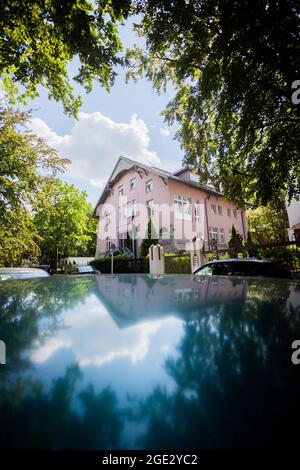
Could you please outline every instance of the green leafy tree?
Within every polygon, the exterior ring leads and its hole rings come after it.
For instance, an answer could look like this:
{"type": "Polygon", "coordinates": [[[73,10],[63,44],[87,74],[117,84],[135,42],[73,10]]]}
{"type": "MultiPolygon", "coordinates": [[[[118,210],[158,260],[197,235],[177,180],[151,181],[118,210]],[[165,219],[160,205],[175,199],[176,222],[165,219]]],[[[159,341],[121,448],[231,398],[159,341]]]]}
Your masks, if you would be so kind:
{"type": "Polygon", "coordinates": [[[175,95],[163,113],[168,124],[176,123],[178,127],[176,136],[185,153],[184,162],[197,170],[203,183],[209,179],[221,187],[226,196],[241,206],[246,201],[260,206],[278,198],[283,190],[291,198],[300,194],[300,171],[299,158],[300,124],[299,106],[292,104],[293,82],[300,77],[299,30],[299,3],[294,0],[253,0],[249,1],[205,0],[200,2],[164,0],[140,0],[137,9],[142,21],[136,27],[138,34],[146,39],[146,52],[137,47],[127,53],[131,66],[127,78],[143,75],[150,79],[158,92],[166,88],[170,80],[175,88],[175,95]]]}
{"type": "Polygon", "coordinates": [[[232,253],[233,255],[238,253],[239,252],[243,251],[243,241],[242,236],[238,233],[234,224],[232,226],[231,233],[231,237],[229,241],[228,242],[228,247],[232,249],[232,253]]]}
{"type": "Polygon", "coordinates": [[[0,265],[19,264],[23,255],[30,256],[39,256],[38,237],[29,208],[44,190],[44,185],[47,180],[42,174],[54,175],[59,171],[63,171],[68,160],[59,158],[56,152],[48,146],[44,140],[32,134],[28,129],[28,121],[30,116],[29,112],[19,112],[3,106],[0,109],[0,232],[0,265]]]}
{"type": "Polygon", "coordinates": [[[23,99],[27,97],[34,98],[39,94],[39,84],[49,90],[49,97],[61,102],[66,112],[75,116],[81,103],[81,98],[74,95],[74,91],[71,85],[67,67],[73,60],[73,65],[78,64],[77,74],[72,79],[83,86],[87,92],[91,91],[93,81],[97,81],[108,90],[112,84],[116,74],[115,67],[123,62],[120,56],[121,46],[117,28],[129,14],[131,0],[120,1],[116,0],[57,0],[51,1],[41,0],[2,0],[0,6],[0,75],[2,87],[8,97],[14,102],[16,98],[23,99]]]}
{"type": "Polygon", "coordinates": [[[250,227],[254,237],[259,243],[267,243],[277,241],[284,241],[288,240],[287,229],[289,226],[285,204],[283,199],[270,203],[264,207],[259,207],[255,209],[249,209],[247,212],[247,218],[249,226],[250,227]]]}
{"type": "Polygon", "coordinates": [[[259,255],[258,244],[257,240],[253,239],[252,237],[252,233],[249,229],[247,236],[247,239],[244,244],[245,248],[247,251],[249,256],[251,257],[255,257],[259,255]]]}
{"type": "Polygon", "coordinates": [[[152,221],[150,217],[149,217],[146,234],[141,244],[141,256],[142,258],[146,257],[149,253],[149,249],[152,245],[156,245],[158,242],[158,237],[154,226],[152,221]]]}
{"type": "Polygon", "coordinates": [[[91,227],[91,221],[92,207],[87,201],[87,195],[85,191],[80,191],[73,185],[63,182],[58,179],[54,179],[48,183],[47,192],[39,197],[38,201],[34,204],[34,222],[40,238],[39,244],[43,260],[53,266],[57,266],[60,258],[85,254],[90,249],[89,244],[93,236],[93,230],[91,227]]]}

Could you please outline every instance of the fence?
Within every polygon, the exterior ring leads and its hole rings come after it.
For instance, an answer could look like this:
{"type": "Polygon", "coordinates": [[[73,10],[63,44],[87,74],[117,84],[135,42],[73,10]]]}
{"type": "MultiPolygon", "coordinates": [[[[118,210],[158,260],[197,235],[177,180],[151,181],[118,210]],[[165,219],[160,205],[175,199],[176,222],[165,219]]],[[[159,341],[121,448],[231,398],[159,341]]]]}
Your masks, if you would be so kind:
{"type": "Polygon", "coordinates": [[[284,242],[275,242],[257,245],[255,244],[247,250],[244,246],[239,250],[232,248],[224,248],[220,249],[217,247],[213,250],[205,251],[204,253],[208,260],[214,258],[221,259],[240,256],[245,257],[252,256],[264,258],[272,258],[288,266],[295,276],[300,276],[300,241],[288,241],[284,242]]]}

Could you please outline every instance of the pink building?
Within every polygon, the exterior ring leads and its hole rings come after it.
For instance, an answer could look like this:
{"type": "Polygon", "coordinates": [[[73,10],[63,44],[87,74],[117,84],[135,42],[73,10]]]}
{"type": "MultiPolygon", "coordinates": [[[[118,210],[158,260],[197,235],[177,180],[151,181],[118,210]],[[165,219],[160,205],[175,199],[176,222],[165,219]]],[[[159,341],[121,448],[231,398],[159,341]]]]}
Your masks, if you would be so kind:
{"type": "Polygon", "coordinates": [[[120,157],[117,162],[102,194],[95,208],[94,215],[99,218],[99,222],[96,257],[102,255],[111,247],[112,243],[117,247],[129,247],[135,256],[139,256],[141,242],[146,233],[149,215],[161,244],[168,250],[188,249],[192,240],[201,240],[208,249],[215,240],[219,248],[226,248],[231,235],[231,230],[233,223],[244,239],[246,238],[247,228],[245,211],[226,199],[220,192],[213,187],[206,185],[200,185],[197,181],[197,176],[187,167],[173,173],[134,161],[124,157],[120,157]]]}

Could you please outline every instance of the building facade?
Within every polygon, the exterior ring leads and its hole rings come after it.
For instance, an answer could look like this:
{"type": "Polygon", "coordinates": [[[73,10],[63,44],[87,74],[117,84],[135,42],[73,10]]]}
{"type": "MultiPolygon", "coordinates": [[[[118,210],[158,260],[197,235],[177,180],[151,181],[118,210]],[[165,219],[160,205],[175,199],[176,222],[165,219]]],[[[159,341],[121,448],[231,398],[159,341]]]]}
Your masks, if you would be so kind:
{"type": "Polygon", "coordinates": [[[289,240],[292,241],[296,240],[300,240],[300,200],[292,199],[291,203],[286,205],[288,215],[289,225],[288,232],[289,240]]]}
{"type": "Polygon", "coordinates": [[[245,211],[226,199],[221,193],[211,186],[200,185],[195,174],[188,167],[172,173],[152,166],[139,163],[124,157],[120,157],[95,208],[94,214],[99,220],[96,257],[103,255],[113,246],[117,248],[127,247],[135,256],[139,257],[141,243],[146,233],[150,216],[155,231],[154,235],[167,250],[187,250],[192,241],[199,240],[207,249],[216,243],[219,248],[226,248],[231,235],[231,230],[233,223],[244,240],[247,233],[247,225],[245,211]]]}

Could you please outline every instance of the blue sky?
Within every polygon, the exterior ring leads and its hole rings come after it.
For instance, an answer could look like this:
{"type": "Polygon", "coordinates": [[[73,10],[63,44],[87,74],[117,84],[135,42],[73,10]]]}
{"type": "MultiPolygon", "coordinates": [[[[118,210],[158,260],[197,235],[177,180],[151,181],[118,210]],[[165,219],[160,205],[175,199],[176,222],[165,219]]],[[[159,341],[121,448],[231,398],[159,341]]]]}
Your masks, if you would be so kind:
{"type": "MultiPolygon", "coordinates": [[[[109,93],[96,84],[90,94],[86,94],[84,90],[75,84],[75,92],[82,96],[83,102],[78,121],[64,114],[61,104],[49,99],[47,90],[41,89],[39,98],[27,104],[32,110],[32,130],[47,139],[50,145],[57,149],[61,155],[70,158],[72,162],[62,179],[74,184],[79,188],[87,191],[89,201],[95,204],[102,190],[103,186],[115,163],[120,154],[150,164],[155,164],[171,171],[180,168],[183,154],[177,142],[173,140],[175,129],[166,125],[160,113],[174,94],[171,85],[166,93],[159,95],[153,90],[150,82],[142,78],[136,83],[125,84],[125,72],[119,68],[115,84],[109,93]]],[[[127,47],[136,42],[140,43],[140,39],[136,38],[132,30],[132,21],[121,28],[120,33],[123,44],[127,47]]],[[[70,67],[70,76],[76,75],[75,62],[70,67]]]]}

